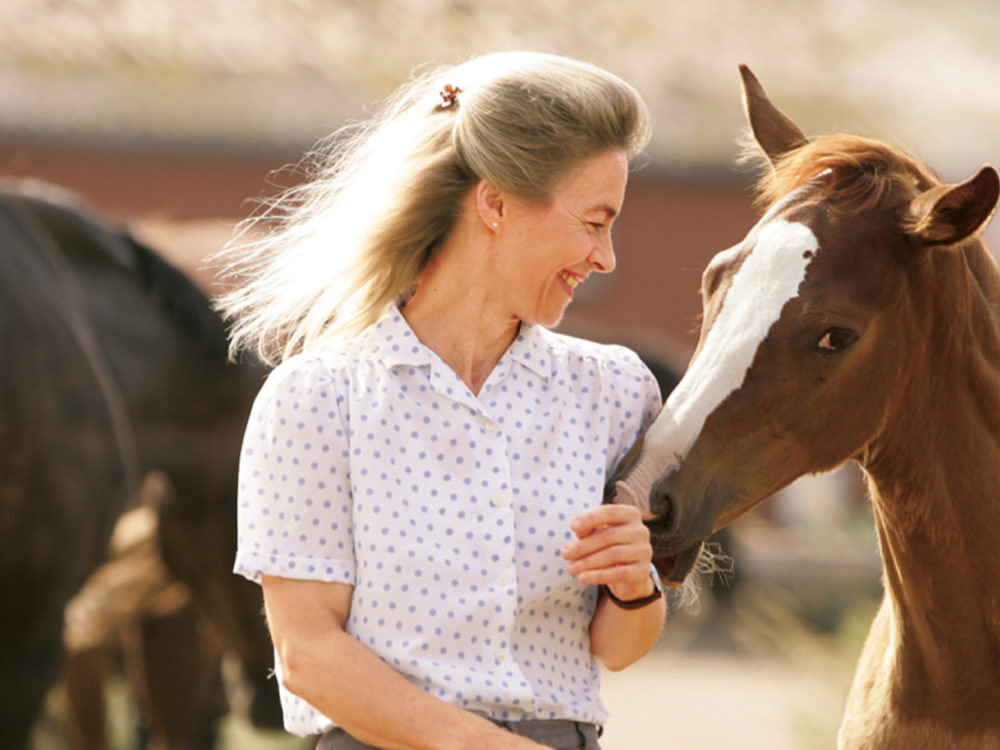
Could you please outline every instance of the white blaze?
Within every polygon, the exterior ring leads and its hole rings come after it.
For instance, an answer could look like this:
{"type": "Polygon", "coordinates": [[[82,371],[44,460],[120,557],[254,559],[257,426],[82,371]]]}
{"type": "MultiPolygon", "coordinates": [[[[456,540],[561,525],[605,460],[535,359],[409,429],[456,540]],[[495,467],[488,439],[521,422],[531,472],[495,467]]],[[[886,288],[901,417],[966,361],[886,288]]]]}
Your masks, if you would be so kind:
{"type": "Polygon", "coordinates": [[[755,246],[736,273],[717,317],[707,335],[704,345],[646,434],[640,459],[628,477],[618,483],[618,501],[636,505],[649,517],[649,492],[654,482],[671,465],[676,464],[696,440],[707,418],[727,396],[740,387],[761,343],[779,317],[786,302],[797,296],[807,268],[818,248],[818,239],[806,225],[782,220],[767,221],[766,216],[757,227],[755,246]]]}

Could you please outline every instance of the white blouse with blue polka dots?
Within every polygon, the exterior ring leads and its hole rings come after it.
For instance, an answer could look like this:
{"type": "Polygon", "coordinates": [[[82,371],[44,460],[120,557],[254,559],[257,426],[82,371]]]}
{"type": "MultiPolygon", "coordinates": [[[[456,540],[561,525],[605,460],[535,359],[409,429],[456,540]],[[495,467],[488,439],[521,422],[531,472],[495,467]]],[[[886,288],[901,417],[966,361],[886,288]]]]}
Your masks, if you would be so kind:
{"type": "MultiPolygon", "coordinates": [[[[238,546],[235,571],[258,582],[261,574],[351,584],[355,587],[347,630],[394,668],[439,698],[495,719],[558,718],[602,724],[608,715],[599,698],[599,669],[590,652],[588,630],[597,591],[569,575],[559,551],[573,537],[568,524],[579,512],[600,503],[608,475],[661,405],[657,383],[636,354],[620,346],[600,345],[525,324],[476,396],[414,333],[394,305],[376,325],[339,350],[293,357],[272,371],[256,400],[245,435],[240,468],[238,546]]],[[[286,729],[301,736],[328,731],[332,722],[281,686],[286,729]]]]}

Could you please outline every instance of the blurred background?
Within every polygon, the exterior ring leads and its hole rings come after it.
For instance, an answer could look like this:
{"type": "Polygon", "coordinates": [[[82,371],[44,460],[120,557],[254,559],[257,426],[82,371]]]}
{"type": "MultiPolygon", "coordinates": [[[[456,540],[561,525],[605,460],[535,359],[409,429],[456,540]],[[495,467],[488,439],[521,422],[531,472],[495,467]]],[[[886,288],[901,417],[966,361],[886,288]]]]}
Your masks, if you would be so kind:
{"type": "MultiPolygon", "coordinates": [[[[948,180],[963,180],[984,162],[1000,163],[1000,9],[993,0],[754,0],[537,0],[531,3],[491,0],[4,0],[0,5],[0,177],[47,181],[73,191],[94,209],[151,244],[209,292],[214,278],[202,259],[220,247],[257,199],[294,179],[288,170],[317,139],[365,113],[422,62],[455,61],[475,52],[520,48],[567,54],[605,67],[633,83],[650,103],[656,126],[646,161],[632,177],[616,237],[618,271],[583,288],[562,326],[569,333],[630,345],[663,373],[664,391],[683,370],[697,340],[700,271],[714,253],[739,241],[756,218],[748,189],[754,177],[736,167],[737,137],[744,126],[737,64],[748,63],[775,102],[807,133],[847,130],[885,137],[916,153],[948,180]]],[[[736,566],[729,580],[706,580],[697,606],[676,610],[656,651],[636,667],[606,677],[606,698],[613,715],[603,742],[606,750],[757,748],[800,750],[832,747],[850,677],[880,591],[878,556],[862,476],[850,465],[832,475],[803,479],[733,525],[724,543],[736,566]]],[[[217,747],[282,750],[309,746],[279,732],[255,731],[238,711],[226,717],[217,747]]],[[[122,679],[108,679],[109,735],[114,748],[136,748],[136,710],[122,679]]],[[[65,696],[55,687],[33,738],[37,750],[71,747],[62,713],[65,696]]],[[[987,229],[987,241],[1000,248],[997,224],[987,229]]]]}

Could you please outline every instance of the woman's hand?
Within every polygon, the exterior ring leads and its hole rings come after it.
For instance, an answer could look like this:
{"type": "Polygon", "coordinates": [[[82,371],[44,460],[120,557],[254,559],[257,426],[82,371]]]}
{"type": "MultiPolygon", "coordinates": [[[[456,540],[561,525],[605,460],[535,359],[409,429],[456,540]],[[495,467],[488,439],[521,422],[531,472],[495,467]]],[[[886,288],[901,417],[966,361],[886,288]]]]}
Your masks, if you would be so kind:
{"type": "MultiPolygon", "coordinates": [[[[569,572],[585,583],[606,585],[616,598],[625,601],[638,599],[652,594],[655,587],[651,577],[652,549],[648,530],[643,523],[639,510],[631,506],[608,504],[587,510],[572,520],[571,529],[579,538],[563,547],[562,556],[567,562],[569,572]]],[[[612,670],[622,669],[648,652],[657,641],[666,616],[666,603],[663,597],[637,609],[624,609],[602,594],[590,626],[591,653],[606,667],[612,670]]]]}
{"type": "Polygon", "coordinates": [[[652,594],[654,586],[649,573],[652,556],[649,531],[643,523],[639,510],[633,506],[606,504],[588,510],[573,519],[570,528],[579,539],[563,547],[562,556],[567,561],[569,572],[584,583],[605,585],[621,600],[637,599],[652,594]]]}

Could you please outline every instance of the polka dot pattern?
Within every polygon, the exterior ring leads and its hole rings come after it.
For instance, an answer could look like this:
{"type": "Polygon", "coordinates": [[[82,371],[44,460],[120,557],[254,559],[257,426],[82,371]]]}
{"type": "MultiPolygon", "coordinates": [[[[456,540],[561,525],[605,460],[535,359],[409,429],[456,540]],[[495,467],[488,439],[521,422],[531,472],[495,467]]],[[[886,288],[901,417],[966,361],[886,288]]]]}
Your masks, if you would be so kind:
{"type": "MultiPolygon", "coordinates": [[[[497,719],[558,718],[603,723],[607,716],[598,696],[599,670],[589,648],[588,630],[597,591],[570,576],[558,552],[572,537],[568,523],[580,512],[601,502],[606,477],[660,406],[656,382],[635,354],[624,348],[591,343],[526,325],[476,396],[431,350],[421,345],[394,305],[379,322],[339,351],[292,358],[273,371],[256,400],[246,431],[240,469],[237,572],[259,582],[261,574],[352,584],[354,588],[348,631],[401,673],[439,698],[497,719]]],[[[326,731],[331,721],[281,687],[286,728],[302,735],[326,731]]]]}

